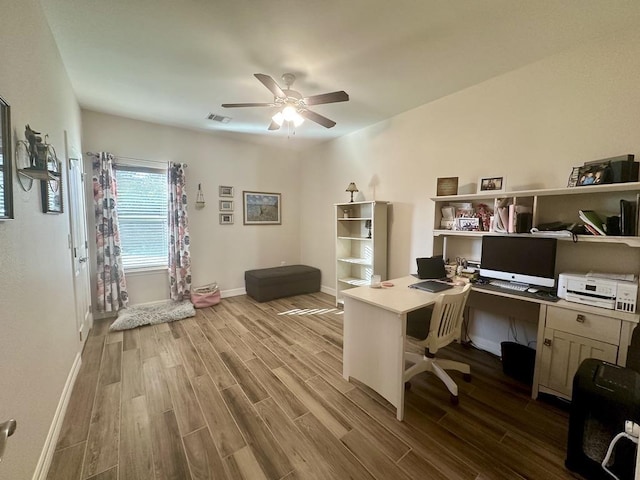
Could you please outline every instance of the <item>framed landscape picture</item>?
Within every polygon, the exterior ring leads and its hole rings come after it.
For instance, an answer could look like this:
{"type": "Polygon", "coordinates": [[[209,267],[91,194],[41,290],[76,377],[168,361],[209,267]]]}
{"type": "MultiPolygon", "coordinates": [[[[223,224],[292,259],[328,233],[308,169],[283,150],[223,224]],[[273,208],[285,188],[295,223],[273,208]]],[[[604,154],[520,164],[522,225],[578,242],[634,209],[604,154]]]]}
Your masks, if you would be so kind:
{"type": "Polygon", "coordinates": [[[277,225],[281,224],[281,194],[277,193],[257,192],[243,191],[243,221],[244,225],[277,225]]]}

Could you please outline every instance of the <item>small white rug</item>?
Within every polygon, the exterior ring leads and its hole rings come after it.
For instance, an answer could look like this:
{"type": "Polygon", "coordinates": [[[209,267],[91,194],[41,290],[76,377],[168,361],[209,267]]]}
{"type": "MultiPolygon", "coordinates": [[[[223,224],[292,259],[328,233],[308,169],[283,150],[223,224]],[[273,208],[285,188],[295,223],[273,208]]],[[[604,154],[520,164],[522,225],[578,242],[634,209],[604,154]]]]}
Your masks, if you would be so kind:
{"type": "Polygon", "coordinates": [[[112,331],[129,329],[145,325],[151,325],[168,322],[195,316],[196,313],[193,304],[188,300],[177,302],[169,300],[167,301],[146,305],[132,306],[119,311],[117,319],[111,324],[110,329],[112,331]]]}

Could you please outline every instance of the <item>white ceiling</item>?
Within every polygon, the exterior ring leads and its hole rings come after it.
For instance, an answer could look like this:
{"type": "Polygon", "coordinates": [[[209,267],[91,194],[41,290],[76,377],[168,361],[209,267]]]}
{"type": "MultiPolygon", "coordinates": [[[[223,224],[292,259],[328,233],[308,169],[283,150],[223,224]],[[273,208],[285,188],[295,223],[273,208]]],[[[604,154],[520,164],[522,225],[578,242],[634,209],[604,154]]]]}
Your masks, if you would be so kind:
{"type": "Polygon", "coordinates": [[[285,128],[275,132],[267,131],[273,108],[222,109],[221,103],[270,102],[274,97],[252,74],[269,74],[284,88],[280,75],[291,71],[298,76],[293,88],[307,96],[344,89],[350,96],[349,102],[315,106],[311,109],[338,122],[329,130],[307,120],[286,143],[294,148],[341,136],[594,38],[637,27],[640,20],[639,0],[184,0],[40,0],[82,108],[138,119],[236,136],[252,141],[279,143],[288,136],[285,128]],[[204,118],[210,113],[233,117],[229,124],[216,123],[204,118]]]}

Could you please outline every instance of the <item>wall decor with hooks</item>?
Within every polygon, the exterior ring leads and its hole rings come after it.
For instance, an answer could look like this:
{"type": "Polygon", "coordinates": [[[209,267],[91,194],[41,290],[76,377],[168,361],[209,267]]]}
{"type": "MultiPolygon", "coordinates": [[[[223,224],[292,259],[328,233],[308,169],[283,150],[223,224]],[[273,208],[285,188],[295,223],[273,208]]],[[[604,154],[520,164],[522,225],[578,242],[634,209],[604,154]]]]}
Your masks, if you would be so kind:
{"type": "Polygon", "coordinates": [[[27,124],[25,128],[25,140],[20,140],[16,141],[15,158],[17,176],[20,184],[24,191],[30,191],[33,185],[33,180],[40,180],[55,184],[61,182],[61,177],[60,166],[55,149],[52,145],[48,143],[48,134],[44,134],[44,142],[40,133],[35,131],[27,124]]]}

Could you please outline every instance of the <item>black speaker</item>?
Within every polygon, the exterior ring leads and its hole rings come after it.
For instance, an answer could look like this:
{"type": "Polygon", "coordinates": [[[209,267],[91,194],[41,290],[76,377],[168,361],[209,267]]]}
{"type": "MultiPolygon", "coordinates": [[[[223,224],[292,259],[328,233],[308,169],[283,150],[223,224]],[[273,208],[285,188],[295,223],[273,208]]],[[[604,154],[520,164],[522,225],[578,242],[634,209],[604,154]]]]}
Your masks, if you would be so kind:
{"type": "MultiPolygon", "coordinates": [[[[622,367],[596,359],[586,359],[581,364],[573,380],[573,393],[571,406],[566,460],[565,464],[568,469],[578,473],[588,480],[603,480],[612,478],[604,470],[601,465],[610,443],[617,434],[625,431],[625,421],[630,420],[640,424],[640,374],[629,368],[622,367]]],[[[633,480],[636,455],[636,444],[624,438],[617,442],[611,464],[607,467],[621,480],[633,480]]]]}

